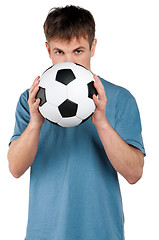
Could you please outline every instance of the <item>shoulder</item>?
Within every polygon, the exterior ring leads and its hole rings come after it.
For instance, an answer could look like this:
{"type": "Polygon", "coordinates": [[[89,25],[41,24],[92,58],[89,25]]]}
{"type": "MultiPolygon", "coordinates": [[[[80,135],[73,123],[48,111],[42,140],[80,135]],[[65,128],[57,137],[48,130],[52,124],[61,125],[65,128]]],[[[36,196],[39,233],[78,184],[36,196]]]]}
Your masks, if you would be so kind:
{"type": "Polygon", "coordinates": [[[27,89],[27,90],[23,92],[20,96],[18,101],[16,110],[19,111],[25,110],[26,111],[29,113],[28,99],[29,97],[29,89],[27,89]]]}
{"type": "Polygon", "coordinates": [[[22,93],[21,94],[19,98],[19,103],[26,104],[28,102],[29,94],[29,89],[26,90],[22,93]]]}
{"type": "Polygon", "coordinates": [[[28,101],[29,95],[29,89],[25,90],[20,96],[20,100],[21,99],[25,101],[28,101]]]}
{"type": "Polygon", "coordinates": [[[128,113],[129,117],[132,112],[132,114],[136,112],[138,115],[138,108],[136,100],[132,94],[131,95],[130,91],[123,87],[116,85],[101,78],[100,79],[105,89],[107,100],[107,106],[109,113],[112,112],[114,113],[117,118],[121,118],[125,115],[124,114],[128,113]]]}
{"type": "Polygon", "coordinates": [[[111,100],[117,101],[117,102],[121,100],[125,102],[129,100],[130,99],[134,99],[133,95],[130,92],[130,91],[125,88],[121,86],[116,85],[108,81],[103,79],[104,78],[99,77],[105,89],[106,95],[108,99],[111,98],[111,100]]]}

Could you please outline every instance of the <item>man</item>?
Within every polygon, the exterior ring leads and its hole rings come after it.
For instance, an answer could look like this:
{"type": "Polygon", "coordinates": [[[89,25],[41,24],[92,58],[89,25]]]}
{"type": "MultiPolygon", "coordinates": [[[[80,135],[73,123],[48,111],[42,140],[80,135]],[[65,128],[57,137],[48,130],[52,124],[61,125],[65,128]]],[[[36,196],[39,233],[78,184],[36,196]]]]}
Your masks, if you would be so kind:
{"type": "MultiPolygon", "coordinates": [[[[94,85],[98,93],[98,98],[93,94],[93,99],[97,108],[91,118],[81,125],[71,128],[63,128],[55,125],[44,119],[38,110],[40,99],[35,99],[38,89],[39,77],[36,78],[31,88],[23,93],[20,97],[17,107],[15,128],[8,153],[9,168],[14,177],[18,178],[31,166],[30,184],[29,213],[26,240],[104,240],[117,240],[124,239],[124,221],[121,197],[118,180],[117,172],[121,174],[129,183],[134,184],[141,178],[143,170],[145,152],[142,139],[140,118],[138,108],[134,97],[125,89],[108,82],[95,75],[94,77],[95,81],[94,85]]],[[[94,55],[97,42],[95,38],[95,25],[93,17],[89,11],[75,6],[66,6],[66,7],[52,9],[49,13],[44,24],[44,30],[47,42],[46,47],[53,64],[61,62],[75,62],[82,65],[91,71],[90,60],[94,55]]]]}

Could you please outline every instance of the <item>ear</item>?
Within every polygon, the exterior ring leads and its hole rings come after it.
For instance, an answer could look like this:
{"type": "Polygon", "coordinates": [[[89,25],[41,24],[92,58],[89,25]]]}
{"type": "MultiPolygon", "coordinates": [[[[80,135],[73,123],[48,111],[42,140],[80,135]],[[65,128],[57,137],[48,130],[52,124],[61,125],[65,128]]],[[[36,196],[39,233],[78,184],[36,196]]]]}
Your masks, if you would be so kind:
{"type": "Polygon", "coordinates": [[[95,53],[96,46],[97,42],[97,39],[94,39],[91,47],[91,57],[93,57],[95,53]]]}
{"type": "Polygon", "coordinates": [[[45,42],[45,45],[47,49],[50,59],[51,58],[50,47],[48,43],[49,42],[45,42]]]}

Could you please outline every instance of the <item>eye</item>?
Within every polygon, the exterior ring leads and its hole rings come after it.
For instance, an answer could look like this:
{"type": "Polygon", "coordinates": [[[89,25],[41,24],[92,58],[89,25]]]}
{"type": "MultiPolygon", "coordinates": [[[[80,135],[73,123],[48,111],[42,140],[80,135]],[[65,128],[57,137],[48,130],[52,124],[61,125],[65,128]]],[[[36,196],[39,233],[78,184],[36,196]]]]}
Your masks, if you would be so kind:
{"type": "Polygon", "coordinates": [[[61,50],[59,50],[55,52],[58,56],[59,55],[63,54],[63,51],[61,50]]]}
{"type": "Polygon", "coordinates": [[[80,54],[84,51],[80,49],[76,49],[78,50],[75,50],[76,55],[77,54],[80,54]]]}

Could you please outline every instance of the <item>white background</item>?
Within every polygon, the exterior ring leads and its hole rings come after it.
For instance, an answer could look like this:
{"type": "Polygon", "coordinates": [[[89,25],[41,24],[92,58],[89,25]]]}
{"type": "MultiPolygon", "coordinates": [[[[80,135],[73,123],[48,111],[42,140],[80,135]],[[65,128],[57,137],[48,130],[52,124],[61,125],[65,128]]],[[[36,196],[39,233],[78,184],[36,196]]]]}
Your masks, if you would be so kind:
{"type": "Polygon", "coordinates": [[[20,179],[14,179],[9,172],[7,158],[8,144],[9,140],[13,133],[15,108],[20,94],[25,90],[30,87],[35,77],[41,73],[52,64],[48,57],[44,42],[43,23],[50,8],[57,6],[64,6],[67,4],[73,4],[81,6],[91,11],[95,18],[97,31],[96,35],[98,42],[96,53],[92,60],[92,70],[93,72],[114,83],[125,87],[133,94],[137,101],[140,111],[143,130],[143,137],[147,155],[145,159],[144,173],[142,178],[136,185],[130,185],[120,176],[120,180],[125,216],[125,232],[126,240],[141,240],[150,239],[155,240],[159,239],[159,225],[158,221],[159,211],[159,177],[158,146],[159,142],[158,138],[159,132],[159,99],[158,95],[159,65],[159,12],[158,1],[153,0],[149,1],[145,0],[97,1],[74,0],[70,1],[54,1],[48,0],[42,1],[34,0],[22,1],[18,0],[10,1],[6,1],[0,2],[0,84],[1,88],[0,95],[0,205],[0,239],[7,240],[20,240],[24,239],[27,221],[29,188],[29,170],[20,179]]]}

